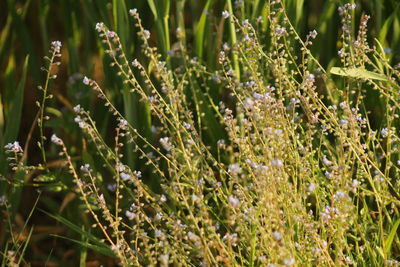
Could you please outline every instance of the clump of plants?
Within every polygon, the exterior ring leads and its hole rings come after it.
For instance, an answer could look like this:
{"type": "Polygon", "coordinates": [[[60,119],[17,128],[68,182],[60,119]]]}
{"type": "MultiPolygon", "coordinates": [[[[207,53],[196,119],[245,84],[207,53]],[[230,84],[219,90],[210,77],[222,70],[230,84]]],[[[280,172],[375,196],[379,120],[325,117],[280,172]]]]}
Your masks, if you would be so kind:
{"type": "MultiPolygon", "coordinates": [[[[369,42],[367,32],[368,15],[361,16],[358,33],[351,32],[353,4],[346,4],[338,10],[342,19],[340,63],[326,71],[310,51],[317,32],[312,30],[303,41],[292,25],[280,1],[273,1],[268,6],[268,34],[254,28],[248,20],[239,21],[231,11],[222,12],[223,21],[231,30],[231,41],[223,44],[216,60],[219,69],[211,71],[200,60],[190,57],[190,47],[186,47],[181,29],[177,29],[177,46],[173,54],[174,65],[150,45],[151,33],[143,27],[137,10],[130,10],[146,59],[142,62],[127,56],[117,33],[100,22],[95,28],[113,67],[124,84],[139,98],[147,111],[141,119],[151,122],[151,132],[145,132],[131,124],[95,79],[85,76],[82,81],[87,90],[92,90],[112,114],[116,125],[112,140],[104,139],[90,113],[78,104],[74,109],[76,122],[86,138],[88,150],[96,160],[95,164],[75,159],[60,131],[50,137],[66,164],[59,169],[69,172],[74,182],[73,190],[80,198],[84,211],[91,215],[93,222],[88,241],[101,252],[116,258],[121,266],[398,266],[400,243],[398,236],[400,192],[399,168],[399,68],[390,65],[384,50],[378,41],[369,42]],[[141,164],[131,167],[126,161],[127,146],[140,156],[141,164]],[[223,127],[224,138],[213,136],[212,127],[223,127]],[[363,101],[371,91],[377,96],[375,104],[363,101]],[[224,98],[216,99],[214,89],[224,92],[224,98]],[[380,105],[382,113],[375,117],[374,107],[380,105]],[[271,44],[267,50],[263,43],[271,44]]],[[[8,144],[14,170],[33,168],[22,165],[20,159],[22,149],[18,143],[8,144]]],[[[53,43],[48,80],[52,78],[50,69],[60,51],[61,43],[53,43]]],[[[43,127],[45,101],[49,97],[45,84],[39,128],[43,127]]],[[[45,160],[45,136],[41,130],[40,146],[45,160]]]]}

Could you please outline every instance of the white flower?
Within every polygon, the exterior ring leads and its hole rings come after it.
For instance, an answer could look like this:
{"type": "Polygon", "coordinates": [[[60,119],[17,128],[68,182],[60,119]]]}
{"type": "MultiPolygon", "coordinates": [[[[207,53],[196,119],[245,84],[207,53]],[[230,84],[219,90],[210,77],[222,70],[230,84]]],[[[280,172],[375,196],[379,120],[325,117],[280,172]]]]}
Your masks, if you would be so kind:
{"type": "Polygon", "coordinates": [[[226,43],[224,43],[223,46],[223,50],[225,51],[229,51],[230,49],[229,45],[226,43]]]}
{"type": "Polygon", "coordinates": [[[282,236],[278,231],[274,231],[273,234],[274,239],[278,241],[282,240],[282,236]]]}
{"type": "Polygon", "coordinates": [[[126,120],[122,119],[119,121],[118,127],[122,129],[123,130],[129,129],[128,128],[128,122],[126,120]]]}
{"type": "Polygon", "coordinates": [[[389,133],[388,128],[384,128],[381,130],[381,134],[383,138],[386,138],[387,137],[389,133]]]}
{"type": "Polygon", "coordinates": [[[284,264],[287,266],[291,266],[295,263],[295,259],[293,258],[286,258],[288,259],[284,259],[284,264]]]}
{"type": "Polygon", "coordinates": [[[73,108],[73,109],[75,113],[79,113],[83,110],[79,104],[78,105],[73,108]]]}
{"type": "Polygon", "coordinates": [[[164,138],[160,138],[159,141],[162,146],[166,151],[170,151],[172,147],[169,141],[169,138],[167,137],[162,137],[164,138]]]}
{"type": "Polygon", "coordinates": [[[311,82],[309,83],[314,83],[315,81],[315,75],[310,73],[307,73],[306,76],[306,81],[311,82]]]}
{"type": "Polygon", "coordinates": [[[310,32],[310,37],[313,39],[315,39],[317,35],[318,34],[316,30],[314,30],[310,32]]]}
{"type": "Polygon", "coordinates": [[[230,164],[228,167],[228,172],[234,175],[237,174],[241,173],[242,171],[241,167],[237,164],[230,164]]]}
{"type": "Polygon", "coordinates": [[[141,171],[135,171],[137,170],[133,171],[133,175],[137,178],[140,178],[142,175],[141,171]]]}
{"type": "Polygon", "coordinates": [[[160,238],[164,237],[164,233],[161,231],[157,229],[154,230],[154,235],[159,238],[160,238]]]}
{"type": "Polygon", "coordinates": [[[334,196],[335,200],[340,199],[345,197],[347,195],[345,193],[341,191],[337,191],[334,196]]]}
{"type": "Polygon", "coordinates": [[[194,202],[197,202],[201,199],[199,197],[194,194],[191,196],[191,200],[194,202]]]}
{"type": "Polygon", "coordinates": [[[117,34],[113,31],[107,31],[106,34],[106,36],[110,38],[114,38],[116,35],[117,34]]]}
{"type": "Polygon", "coordinates": [[[246,97],[243,104],[246,109],[250,109],[254,106],[254,102],[251,98],[247,97],[246,97]]]}
{"type": "Polygon", "coordinates": [[[184,122],[183,123],[184,128],[189,130],[190,128],[191,130],[191,124],[184,122]]]}
{"type": "Polygon", "coordinates": [[[83,83],[86,85],[89,85],[90,83],[90,79],[89,78],[85,76],[83,79],[83,83]]]}
{"type": "Polygon", "coordinates": [[[230,15],[228,11],[224,10],[222,13],[223,18],[227,19],[227,17],[228,19],[230,15]]]}
{"type": "Polygon", "coordinates": [[[230,76],[234,76],[235,74],[234,70],[233,69],[229,69],[227,72],[227,75],[230,76]]]}
{"type": "Polygon", "coordinates": [[[325,172],[325,176],[329,179],[333,178],[332,177],[332,174],[330,172],[326,171],[325,172]]]}
{"type": "Polygon", "coordinates": [[[160,200],[162,203],[167,201],[167,199],[165,195],[163,193],[160,198],[160,200]]]}
{"type": "Polygon", "coordinates": [[[60,47],[61,49],[62,43],[59,41],[53,41],[51,44],[54,50],[58,53],[60,52],[60,47]]]}
{"type": "Polygon", "coordinates": [[[161,254],[159,258],[161,265],[162,266],[168,266],[169,262],[169,255],[167,254],[162,254],[162,256],[161,254]]]}
{"type": "Polygon", "coordinates": [[[330,166],[332,163],[330,160],[329,161],[325,155],[324,155],[322,159],[323,164],[326,166],[330,166]]]}
{"type": "Polygon", "coordinates": [[[229,204],[234,208],[240,207],[239,206],[240,204],[240,200],[238,198],[233,196],[229,196],[228,201],[229,199],[229,204]]]}
{"type": "Polygon", "coordinates": [[[85,121],[79,116],[79,115],[75,117],[74,122],[75,120],[76,124],[77,122],[80,128],[85,128],[87,125],[85,121]]]}
{"type": "Polygon", "coordinates": [[[123,172],[119,174],[121,175],[120,176],[122,180],[127,181],[131,179],[131,175],[123,172]]]}
{"type": "Polygon", "coordinates": [[[133,67],[139,67],[140,65],[139,61],[136,59],[134,59],[131,64],[132,64],[133,67]]]}
{"type": "Polygon", "coordinates": [[[23,152],[23,151],[18,141],[13,142],[15,143],[8,143],[5,147],[7,150],[12,152],[17,153],[23,152]]]}
{"type": "Polygon", "coordinates": [[[283,166],[283,161],[279,159],[275,159],[271,161],[272,166],[278,167],[279,168],[283,166]]]}
{"type": "Polygon", "coordinates": [[[125,212],[125,216],[130,220],[133,220],[136,216],[136,214],[135,213],[128,210],[128,211],[125,212]]]}
{"type": "Polygon", "coordinates": [[[338,53],[339,57],[343,58],[344,56],[345,58],[346,53],[343,48],[339,50],[338,53]]]}
{"type": "Polygon", "coordinates": [[[316,186],[314,183],[310,183],[310,184],[307,189],[308,192],[311,193],[315,190],[316,186]]]}
{"type": "Polygon", "coordinates": [[[54,134],[51,136],[51,141],[56,144],[58,145],[62,145],[63,143],[63,141],[54,134]]]}
{"type": "Polygon", "coordinates": [[[124,165],[120,163],[118,163],[115,167],[118,172],[124,172],[126,168],[125,165],[124,165]]]}
{"type": "Polygon", "coordinates": [[[144,30],[143,33],[145,39],[149,39],[151,35],[149,31],[148,30],[144,30]]]}
{"type": "Polygon", "coordinates": [[[99,32],[106,30],[105,29],[104,23],[100,22],[98,23],[96,23],[96,25],[95,29],[99,32]]]}
{"type": "Polygon", "coordinates": [[[193,241],[197,241],[199,238],[197,235],[192,232],[189,231],[188,234],[187,233],[189,239],[193,241]]]}
{"type": "Polygon", "coordinates": [[[86,173],[90,173],[91,169],[90,171],[90,165],[89,164],[85,164],[81,166],[80,169],[82,172],[86,173]]]}
{"type": "Polygon", "coordinates": [[[278,37],[280,37],[284,35],[288,36],[286,35],[288,35],[286,28],[284,27],[277,26],[276,30],[274,31],[277,33],[278,37]]]}
{"type": "Polygon", "coordinates": [[[137,15],[138,13],[136,8],[132,9],[130,9],[129,12],[130,15],[133,16],[137,15]]]}

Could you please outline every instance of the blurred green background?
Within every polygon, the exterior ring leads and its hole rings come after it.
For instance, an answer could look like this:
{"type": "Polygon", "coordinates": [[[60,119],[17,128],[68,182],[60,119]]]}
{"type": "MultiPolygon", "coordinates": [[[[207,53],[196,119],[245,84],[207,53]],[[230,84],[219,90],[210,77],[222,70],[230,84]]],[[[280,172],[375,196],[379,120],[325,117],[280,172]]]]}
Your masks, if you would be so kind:
{"type": "MultiPolygon", "coordinates": [[[[77,161],[96,162],[73,119],[72,107],[78,104],[91,112],[105,138],[112,135],[113,123],[107,110],[99,104],[95,97],[81,82],[84,75],[91,77],[99,82],[125,117],[146,136],[150,135],[151,122],[146,107],[138,101],[138,96],[128,93],[129,89],[123,84],[109,65],[110,61],[105,53],[94,28],[96,23],[101,21],[120,35],[121,41],[129,60],[145,61],[132,19],[128,15],[128,9],[137,8],[143,21],[144,27],[152,32],[150,43],[156,47],[172,69],[180,65],[173,56],[177,47],[176,28],[181,28],[189,55],[195,57],[213,72],[217,67],[217,55],[223,44],[232,40],[228,27],[221,18],[221,12],[231,6],[240,21],[248,19],[261,34],[260,39],[268,50],[268,27],[266,1],[258,0],[198,0],[194,1],[176,0],[33,0],[24,1],[0,0],[0,9],[0,195],[8,198],[13,205],[8,211],[2,209],[0,228],[0,247],[4,247],[10,232],[25,232],[19,237],[23,242],[28,236],[26,225],[35,225],[26,252],[25,260],[35,266],[70,266],[74,266],[83,259],[90,266],[113,266],[113,261],[92,250],[87,251],[72,241],[65,240],[49,235],[54,233],[78,240],[82,239],[79,234],[41,212],[39,208],[64,217],[72,222],[83,221],[86,226],[90,225],[89,218],[77,212],[80,203],[69,189],[73,186],[67,173],[49,175],[45,172],[35,171],[26,174],[11,175],[4,151],[4,144],[18,140],[26,148],[24,158],[27,164],[34,165],[41,163],[40,151],[36,145],[39,135],[35,120],[38,110],[36,102],[42,98],[37,86],[43,84],[45,76],[41,70],[51,42],[58,39],[63,43],[61,66],[56,70],[58,77],[50,87],[50,93],[55,96],[47,105],[46,112],[52,118],[45,125],[45,133],[48,137],[54,132],[64,139],[77,161]],[[40,197],[33,213],[29,215],[40,193],[40,197]]],[[[347,2],[336,0],[285,0],[284,4],[293,24],[303,38],[310,31],[315,29],[319,32],[312,48],[313,55],[326,67],[340,64],[335,57],[342,44],[338,40],[341,26],[337,8],[347,2]]],[[[386,49],[393,64],[399,63],[400,39],[399,0],[365,0],[351,2],[357,4],[352,32],[356,32],[359,16],[364,13],[370,14],[369,28],[370,40],[376,37],[386,49]]],[[[49,145],[46,149],[49,154],[48,169],[60,165],[55,148],[49,145]]],[[[140,159],[127,147],[127,161],[133,168],[140,163],[140,159]]],[[[209,128],[208,136],[212,142],[224,135],[221,128],[209,128]]],[[[214,99],[219,99],[223,93],[219,88],[213,94],[214,99]]],[[[214,119],[210,113],[207,118],[211,125],[214,119]]]]}

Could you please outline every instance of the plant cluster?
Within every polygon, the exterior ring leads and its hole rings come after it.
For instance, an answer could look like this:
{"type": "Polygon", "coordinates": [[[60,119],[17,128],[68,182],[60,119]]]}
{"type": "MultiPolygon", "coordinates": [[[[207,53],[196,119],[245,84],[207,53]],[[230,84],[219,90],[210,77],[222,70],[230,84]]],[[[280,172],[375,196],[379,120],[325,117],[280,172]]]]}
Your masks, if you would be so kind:
{"type": "MultiPolygon", "coordinates": [[[[90,113],[79,105],[74,108],[75,121],[87,138],[89,150],[99,161],[94,164],[74,159],[60,133],[50,138],[57,147],[74,182],[74,191],[83,203],[83,210],[93,218],[93,238],[89,241],[110,252],[124,266],[399,266],[400,242],[398,236],[400,195],[399,126],[399,68],[389,64],[384,50],[378,41],[371,47],[367,39],[367,15],[362,16],[357,34],[351,32],[353,3],[338,8],[342,20],[341,49],[337,52],[342,66],[327,72],[309,50],[318,34],[312,30],[303,41],[291,23],[281,2],[277,0],[270,3],[268,17],[269,37],[255,29],[248,20],[239,21],[230,9],[221,14],[236,40],[222,45],[217,59],[219,68],[212,72],[196,58],[191,58],[180,30],[176,29],[177,47],[170,55],[175,64],[163,57],[150,43],[151,33],[143,27],[137,9],[129,12],[134,21],[146,60],[142,63],[135,59],[129,59],[118,34],[99,22],[95,28],[113,67],[132,94],[138,96],[148,112],[142,116],[151,122],[151,134],[135,128],[117,107],[95,79],[84,76],[82,83],[94,92],[113,116],[116,124],[113,141],[105,140],[90,113]],[[368,90],[373,90],[384,107],[381,125],[371,121],[372,106],[363,100],[368,90]],[[125,161],[127,145],[139,155],[143,164],[134,168],[125,161]],[[225,135],[223,139],[214,136],[206,129],[223,126],[225,135]],[[212,90],[217,87],[226,92],[226,98],[215,101],[212,90]],[[268,38],[270,49],[266,50],[259,38],[268,38]]],[[[16,142],[6,146],[11,155],[12,168],[31,168],[20,166],[21,146],[16,142]]],[[[43,129],[45,101],[48,97],[46,81],[38,128],[43,129]]],[[[52,45],[50,64],[59,56],[61,44],[55,41],[52,45]]],[[[45,163],[44,145],[45,138],[41,129],[40,145],[45,163]]]]}

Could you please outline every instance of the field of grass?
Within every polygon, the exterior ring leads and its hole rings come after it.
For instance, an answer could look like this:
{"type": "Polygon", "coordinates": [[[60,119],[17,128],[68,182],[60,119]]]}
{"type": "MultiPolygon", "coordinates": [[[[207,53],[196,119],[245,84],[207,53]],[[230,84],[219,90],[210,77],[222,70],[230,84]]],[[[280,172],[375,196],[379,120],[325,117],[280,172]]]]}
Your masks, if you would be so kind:
{"type": "Polygon", "coordinates": [[[198,0],[145,0],[139,1],[117,0],[0,0],[0,216],[0,266],[369,266],[400,266],[400,120],[400,3],[396,0],[362,0],[347,2],[339,0],[198,0]]]}

